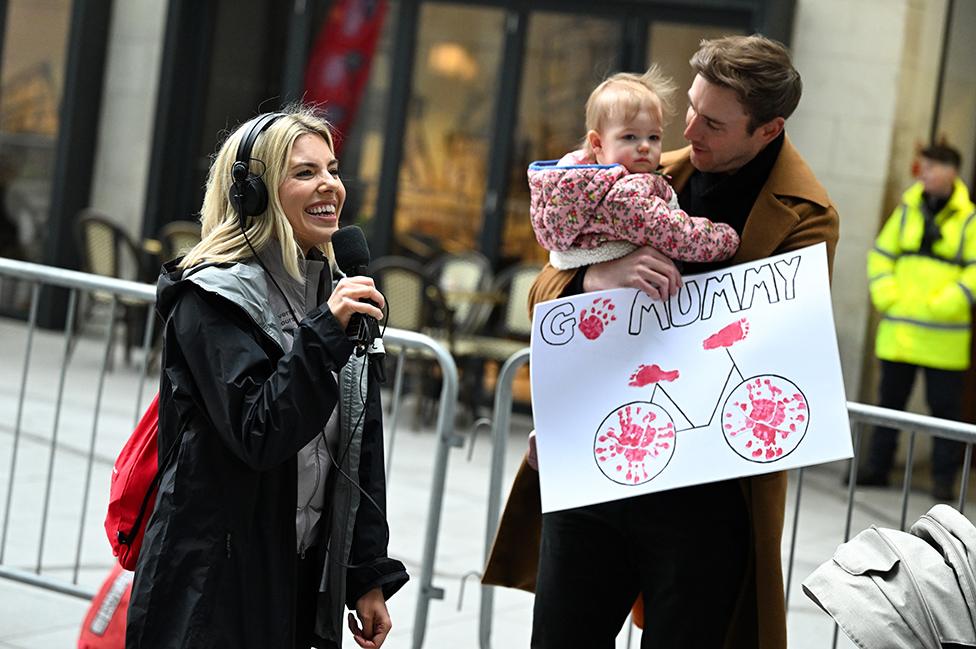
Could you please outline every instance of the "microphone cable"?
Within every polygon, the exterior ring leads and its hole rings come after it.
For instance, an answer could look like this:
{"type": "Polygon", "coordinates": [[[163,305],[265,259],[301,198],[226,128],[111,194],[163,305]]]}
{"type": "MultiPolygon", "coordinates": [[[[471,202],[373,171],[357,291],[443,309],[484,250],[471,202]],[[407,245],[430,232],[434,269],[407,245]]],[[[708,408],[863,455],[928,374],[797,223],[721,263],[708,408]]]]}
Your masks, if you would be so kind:
{"type": "MultiPolygon", "coordinates": [[[[388,546],[390,538],[390,529],[385,510],[376,501],[362,486],[359,481],[352,478],[341,466],[358,432],[364,434],[364,427],[360,428],[367,408],[368,382],[366,388],[367,392],[363,393],[363,377],[370,362],[368,357],[363,363],[358,383],[360,400],[363,407],[342,452],[337,460],[333,454],[326,439],[324,444],[330,460],[335,469],[367,499],[380,515],[384,529],[384,536],[383,547],[388,546]]],[[[373,567],[362,564],[346,564],[333,556],[329,546],[327,544],[325,551],[333,563],[347,569],[354,569],[367,568],[377,570],[373,567]]],[[[380,337],[384,336],[388,324],[389,306],[385,295],[381,292],[384,298],[384,322],[380,337]]]]}

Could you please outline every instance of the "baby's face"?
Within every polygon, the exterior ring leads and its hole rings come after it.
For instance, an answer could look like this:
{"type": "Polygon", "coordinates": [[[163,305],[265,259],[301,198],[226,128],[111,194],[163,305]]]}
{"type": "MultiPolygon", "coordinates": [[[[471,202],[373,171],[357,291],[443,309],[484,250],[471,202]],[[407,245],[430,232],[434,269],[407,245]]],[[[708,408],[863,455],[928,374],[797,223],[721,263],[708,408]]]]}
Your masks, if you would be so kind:
{"type": "Polygon", "coordinates": [[[607,125],[603,132],[597,134],[597,138],[591,138],[591,142],[598,164],[621,164],[631,173],[647,173],[655,171],[659,166],[662,142],[662,115],[659,107],[647,107],[642,109],[630,120],[618,120],[607,125]]]}

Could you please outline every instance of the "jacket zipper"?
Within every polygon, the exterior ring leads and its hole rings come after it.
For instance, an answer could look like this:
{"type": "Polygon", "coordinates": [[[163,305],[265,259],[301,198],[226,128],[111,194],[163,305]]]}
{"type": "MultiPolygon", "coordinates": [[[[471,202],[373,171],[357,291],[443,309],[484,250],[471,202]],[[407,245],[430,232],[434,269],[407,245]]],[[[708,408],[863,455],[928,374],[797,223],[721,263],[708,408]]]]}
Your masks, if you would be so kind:
{"type": "MultiPolygon", "coordinates": [[[[343,438],[341,432],[343,429],[343,413],[351,414],[352,410],[353,399],[352,394],[353,390],[345,386],[342,380],[336,382],[339,386],[341,396],[340,401],[342,407],[339,412],[337,422],[340,432],[339,439],[341,445],[343,438]]],[[[344,562],[348,560],[346,553],[346,540],[348,524],[344,522],[340,527],[339,532],[338,557],[340,562],[344,562]]],[[[347,515],[351,511],[355,484],[347,484],[346,504],[344,509],[347,515]]],[[[344,457],[338,461],[344,464],[349,458],[344,457]]],[[[348,434],[355,435],[355,430],[351,430],[348,434]]],[[[347,382],[350,379],[346,377],[347,382]]]]}

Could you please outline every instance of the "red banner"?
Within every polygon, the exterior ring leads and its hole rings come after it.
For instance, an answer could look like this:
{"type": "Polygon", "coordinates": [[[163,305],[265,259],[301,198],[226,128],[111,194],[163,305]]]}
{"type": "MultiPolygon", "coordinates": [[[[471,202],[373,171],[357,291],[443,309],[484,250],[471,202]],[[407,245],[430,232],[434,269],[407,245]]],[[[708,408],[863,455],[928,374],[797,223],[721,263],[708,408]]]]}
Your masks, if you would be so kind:
{"type": "Polygon", "coordinates": [[[312,48],[306,69],[305,84],[305,102],[323,105],[327,116],[337,132],[336,156],[341,148],[342,135],[350,131],[369,77],[371,65],[387,8],[385,0],[335,0],[312,48]]]}

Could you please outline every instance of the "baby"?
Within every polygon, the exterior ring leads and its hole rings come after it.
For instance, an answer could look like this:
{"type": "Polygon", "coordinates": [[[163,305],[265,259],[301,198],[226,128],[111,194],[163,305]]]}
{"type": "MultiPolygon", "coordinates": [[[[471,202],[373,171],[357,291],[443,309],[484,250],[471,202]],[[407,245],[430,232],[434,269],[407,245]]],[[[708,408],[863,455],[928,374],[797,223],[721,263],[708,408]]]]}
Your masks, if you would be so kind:
{"type": "Polygon", "coordinates": [[[571,152],[558,161],[532,162],[528,171],[531,198],[530,215],[537,241],[550,252],[550,263],[558,269],[570,269],[622,257],[640,246],[650,246],[678,261],[707,262],[728,259],[735,253],[740,240],[731,226],[688,215],[678,207],[675,193],[665,177],[657,172],[660,162],[663,119],[675,86],[654,65],[642,75],[618,72],[594,88],[586,103],[586,133],[582,149],[571,152]]]}
{"type": "MultiPolygon", "coordinates": [[[[682,261],[705,262],[728,259],[736,252],[740,239],[731,226],[688,215],[679,208],[674,190],[657,170],[660,164],[663,118],[675,87],[654,65],[642,75],[618,72],[594,88],[586,103],[586,136],[580,150],[571,152],[558,161],[532,162],[528,171],[531,196],[530,213],[536,239],[550,254],[550,263],[558,269],[570,269],[623,257],[639,246],[651,246],[670,257],[682,261]]],[[[529,437],[528,464],[538,470],[535,431],[529,437]]]]}

